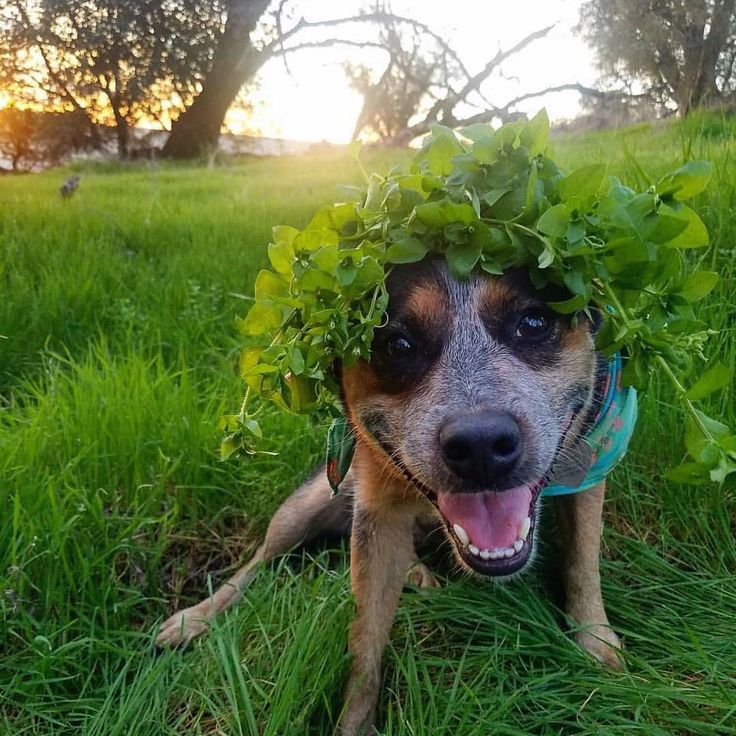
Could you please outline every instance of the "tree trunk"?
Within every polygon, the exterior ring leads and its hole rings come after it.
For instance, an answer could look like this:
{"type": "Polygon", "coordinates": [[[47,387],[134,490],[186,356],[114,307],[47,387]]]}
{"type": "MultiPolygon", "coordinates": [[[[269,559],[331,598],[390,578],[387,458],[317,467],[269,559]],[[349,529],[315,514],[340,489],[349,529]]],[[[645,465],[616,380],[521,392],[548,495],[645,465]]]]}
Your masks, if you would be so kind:
{"type": "Polygon", "coordinates": [[[123,161],[128,159],[130,151],[130,132],[126,121],[122,115],[120,115],[117,109],[115,109],[116,131],[118,154],[118,158],[123,161]]]}
{"type": "Polygon", "coordinates": [[[210,70],[203,81],[202,90],[189,108],[173,123],[171,133],[162,150],[162,155],[174,158],[190,158],[199,156],[216,147],[226,113],[243,85],[256,73],[264,61],[250,43],[250,34],[269,5],[269,0],[231,0],[225,29],[219,39],[210,70]]]}

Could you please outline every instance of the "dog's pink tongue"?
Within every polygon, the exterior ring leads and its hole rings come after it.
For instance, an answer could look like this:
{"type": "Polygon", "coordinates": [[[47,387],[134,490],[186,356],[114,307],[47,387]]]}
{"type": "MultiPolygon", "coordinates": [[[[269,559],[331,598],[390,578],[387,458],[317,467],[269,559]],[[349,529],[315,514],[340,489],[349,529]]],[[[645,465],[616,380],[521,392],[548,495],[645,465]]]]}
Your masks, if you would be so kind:
{"type": "Polygon", "coordinates": [[[482,493],[462,494],[438,493],[438,507],[451,526],[456,524],[461,526],[470,538],[470,543],[482,550],[487,549],[507,548],[513,545],[524,519],[529,515],[532,498],[531,488],[527,485],[498,492],[487,491],[482,493]]]}

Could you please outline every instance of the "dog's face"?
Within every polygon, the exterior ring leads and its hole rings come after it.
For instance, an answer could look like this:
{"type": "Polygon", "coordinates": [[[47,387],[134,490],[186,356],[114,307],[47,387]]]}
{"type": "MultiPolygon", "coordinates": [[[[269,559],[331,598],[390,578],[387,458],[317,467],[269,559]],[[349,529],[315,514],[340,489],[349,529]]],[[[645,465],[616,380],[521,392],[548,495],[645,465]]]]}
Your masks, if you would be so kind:
{"type": "Polygon", "coordinates": [[[522,570],[532,557],[539,492],[567,458],[571,462],[593,400],[596,370],[593,325],[583,318],[576,326],[544,305],[553,295],[536,291],[522,272],[510,272],[501,277],[474,276],[464,283],[453,279],[442,261],[432,260],[395,269],[390,276],[388,323],[376,331],[370,363],[360,363],[343,372],[343,388],[348,412],[363,439],[374,445],[430,498],[441,516],[458,558],[469,568],[484,575],[503,576],[522,570]]]}

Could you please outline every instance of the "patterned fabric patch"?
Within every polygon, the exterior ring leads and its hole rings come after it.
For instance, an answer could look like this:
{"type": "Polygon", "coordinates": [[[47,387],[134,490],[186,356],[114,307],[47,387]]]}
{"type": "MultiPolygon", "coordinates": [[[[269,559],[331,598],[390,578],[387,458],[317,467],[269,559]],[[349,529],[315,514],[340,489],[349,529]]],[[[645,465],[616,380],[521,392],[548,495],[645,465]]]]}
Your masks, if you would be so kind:
{"type": "Polygon", "coordinates": [[[617,463],[622,459],[626,452],[635,427],[638,411],[636,390],[632,387],[621,388],[621,355],[616,353],[609,364],[608,388],[603,404],[593,427],[584,440],[592,449],[592,463],[585,478],[581,484],[575,487],[559,485],[549,485],[542,490],[544,496],[564,495],[587,490],[602,482],[617,463]]]}

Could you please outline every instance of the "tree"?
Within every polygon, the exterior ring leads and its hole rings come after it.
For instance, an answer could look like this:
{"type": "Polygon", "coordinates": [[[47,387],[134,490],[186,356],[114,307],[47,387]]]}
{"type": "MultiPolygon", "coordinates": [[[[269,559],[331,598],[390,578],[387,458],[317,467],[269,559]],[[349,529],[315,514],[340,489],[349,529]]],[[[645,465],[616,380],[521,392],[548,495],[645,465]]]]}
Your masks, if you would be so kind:
{"type": "Polygon", "coordinates": [[[372,79],[372,69],[366,64],[345,63],[345,69],[351,86],[363,96],[364,102],[353,132],[354,141],[363,132],[384,141],[396,141],[409,126],[411,120],[417,113],[425,99],[437,100],[439,95],[451,88],[453,79],[461,76],[462,63],[450,53],[449,47],[437,44],[419,29],[412,27],[403,32],[397,23],[387,20],[382,24],[378,44],[387,52],[388,60],[385,68],[376,83],[372,79]]]}
{"type": "Polygon", "coordinates": [[[88,150],[94,146],[86,116],[78,111],[65,113],[41,112],[17,108],[12,105],[0,110],[0,153],[10,160],[12,171],[28,171],[38,167],[58,164],[67,155],[77,151],[88,150]]]}
{"type": "Polygon", "coordinates": [[[135,3],[123,0],[0,0],[0,84],[29,104],[49,109],[78,111],[86,115],[92,132],[96,123],[114,124],[117,135],[118,152],[123,159],[129,152],[129,128],[139,122],[167,118],[190,103],[202,78],[203,68],[214,45],[216,29],[222,21],[222,3],[203,0],[143,0],[135,3]]]}
{"type": "Polygon", "coordinates": [[[488,101],[485,90],[493,76],[499,72],[506,61],[549,33],[554,26],[549,26],[532,32],[507,49],[499,49],[476,73],[471,73],[456,53],[435,34],[428,32],[400,32],[395,21],[388,17],[384,19],[385,30],[381,36],[382,44],[388,55],[387,65],[377,82],[372,82],[370,70],[364,67],[346,67],[353,86],[364,94],[364,105],[355,128],[354,137],[365,131],[389,144],[404,145],[416,137],[427,133],[434,123],[456,128],[497,119],[506,122],[520,115],[516,108],[522,102],[551,92],[574,90],[587,97],[602,95],[599,91],[573,82],[524,93],[499,105],[488,101]]]}
{"type": "Polygon", "coordinates": [[[461,125],[467,121],[459,111],[473,98],[477,112],[468,121],[475,122],[508,117],[520,101],[552,91],[567,89],[589,92],[579,84],[568,84],[523,95],[500,106],[492,106],[480,93],[480,87],[505,60],[548,33],[551,27],[534,32],[509,49],[498,51],[478,73],[471,74],[444,38],[420,21],[394,14],[383,0],[356,15],[324,20],[308,20],[302,17],[288,27],[285,10],[289,0],[282,0],[270,12],[266,0],[227,0],[227,20],[203,82],[201,91],[192,104],[172,126],[172,132],[163,150],[165,155],[183,158],[197,156],[215,147],[228,108],[242,86],[251,80],[268,59],[309,48],[344,45],[362,48],[371,47],[386,50],[389,61],[378,85],[372,85],[366,69],[358,66],[352,68],[354,84],[364,92],[366,102],[361,117],[376,130],[387,129],[391,142],[402,143],[427,131],[432,124],[461,125]],[[357,24],[373,26],[379,30],[377,39],[350,37],[343,32],[335,38],[326,34],[329,29],[351,27],[357,24]],[[410,125],[410,119],[423,109],[424,117],[410,125]],[[315,30],[325,34],[315,38],[315,30]]]}
{"type": "Polygon", "coordinates": [[[250,41],[250,36],[269,4],[269,0],[226,0],[224,8],[227,20],[217,35],[211,61],[203,75],[200,93],[193,97],[192,105],[173,123],[171,133],[163,149],[164,155],[176,158],[191,158],[216,147],[226,113],[244,84],[252,78],[266,59],[250,41]]]}
{"type": "Polygon", "coordinates": [[[625,84],[640,83],[651,98],[662,106],[675,106],[680,113],[687,113],[688,109],[731,95],[736,87],[736,0],[589,0],[581,6],[580,29],[586,39],[597,51],[601,65],[614,81],[625,84]]]}

